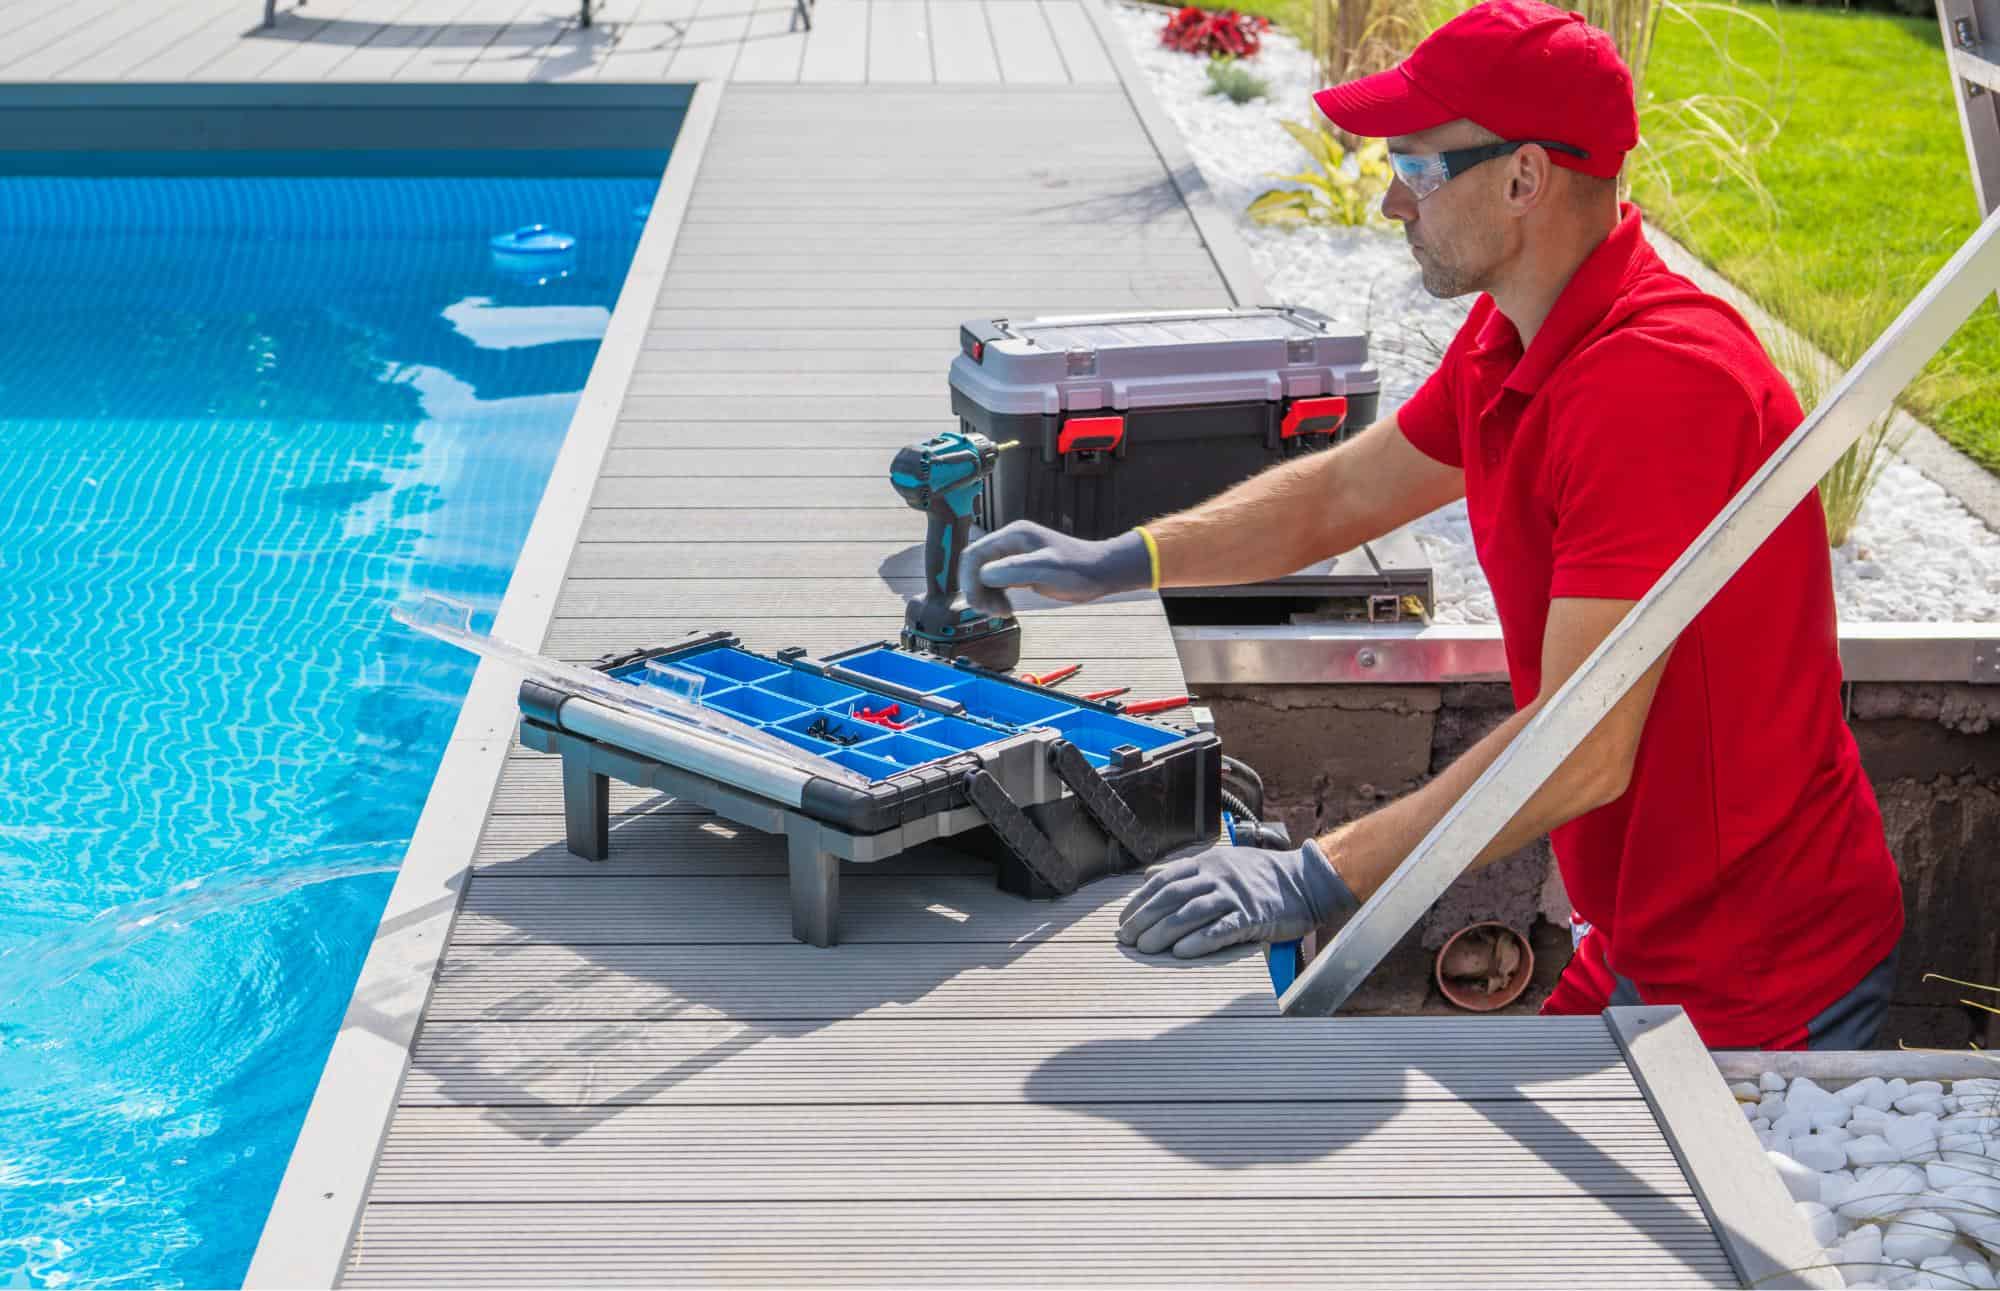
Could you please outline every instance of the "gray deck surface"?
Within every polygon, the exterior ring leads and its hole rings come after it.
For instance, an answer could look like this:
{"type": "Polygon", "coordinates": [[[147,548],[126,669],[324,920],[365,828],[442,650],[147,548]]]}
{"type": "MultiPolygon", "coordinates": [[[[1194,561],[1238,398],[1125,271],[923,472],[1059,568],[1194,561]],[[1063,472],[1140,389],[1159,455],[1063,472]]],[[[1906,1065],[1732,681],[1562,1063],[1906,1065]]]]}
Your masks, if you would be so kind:
{"type": "MultiPolygon", "coordinates": [[[[981,867],[938,850],[848,873],[839,947],[820,951],[790,940],[782,844],[626,786],[615,786],[611,861],[591,865],[564,852],[556,763],[517,749],[507,764],[348,1265],[349,1284],[728,1281],[1225,1282],[1302,1280],[1699,1283],[1729,1277],[1722,1251],[1600,1021],[1280,1022],[1260,957],[1180,966],[1122,954],[1110,935],[1133,878],[1103,882],[1058,905],[1001,895],[981,867]]],[[[1230,303],[1218,273],[1120,89],[813,91],[733,86],[723,107],[546,645],[573,660],[718,624],[759,646],[829,650],[894,633],[902,594],[917,586],[922,517],[898,503],[883,477],[892,448],[951,423],[944,377],[960,319],[979,313],[1230,303]]],[[[1027,616],[1025,666],[1085,662],[1078,683],[1177,694],[1182,680],[1158,601],[1027,616]]]]}
{"type": "MultiPolygon", "coordinates": [[[[612,859],[592,865],[565,852],[556,762],[515,748],[506,762],[347,1264],[350,1285],[833,1282],[1667,1285],[1729,1281],[1729,1264],[1609,1033],[1599,1020],[1279,1021],[1259,956],[1176,964],[1122,954],[1109,934],[1135,878],[1104,881],[1057,905],[1000,895],[981,867],[938,850],[848,872],[839,947],[813,950],[789,938],[782,844],[655,795],[614,784],[612,859]]],[[[918,577],[923,518],[897,502],[884,477],[892,449],[952,423],[944,378],[959,321],[974,315],[1231,304],[1221,276],[1080,0],[819,0],[812,34],[785,32],[790,0],[609,0],[594,32],[576,31],[569,0],[313,0],[260,32],[257,0],[0,0],[0,81],[731,80],[548,635],[546,648],[570,660],[724,624],[759,648],[833,649],[892,634],[918,577]]],[[[1025,667],[1085,662],[1077,689],[1132,684],[1135,697],[1179,693],[1184,683],[1157,600],[1027,616],[1025,667]]]]}
{"type": "Polygon", "coordinates": [[[17,2],[0,5],[0,81],[291,81],[399,82],[608,80],[640,82],[718,80],[776,83],[1111,85],[1117,75],[1079,0],[817,0],[812,31],[789,30],[793,0],[604,0],[592,29],[578,29],[576,0],[284,0],[275,26],[260,28],[262,0],[66,0],[58,5],[17,2]]]}

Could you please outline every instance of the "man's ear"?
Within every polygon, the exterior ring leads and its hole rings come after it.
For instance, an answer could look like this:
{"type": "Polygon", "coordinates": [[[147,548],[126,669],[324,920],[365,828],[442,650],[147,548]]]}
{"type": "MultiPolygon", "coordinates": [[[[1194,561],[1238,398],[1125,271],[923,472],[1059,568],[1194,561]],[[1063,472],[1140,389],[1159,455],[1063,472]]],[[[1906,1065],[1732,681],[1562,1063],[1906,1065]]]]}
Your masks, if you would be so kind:
{"type": "Polygon", "coordinates": [[[1524,148],[1511,155],[1507,192],[1509,202],[1525,209],[1533,206],[1545,199],[1553,181],[1552,167],[1545,151],[1539,148],[1524,148]]]}

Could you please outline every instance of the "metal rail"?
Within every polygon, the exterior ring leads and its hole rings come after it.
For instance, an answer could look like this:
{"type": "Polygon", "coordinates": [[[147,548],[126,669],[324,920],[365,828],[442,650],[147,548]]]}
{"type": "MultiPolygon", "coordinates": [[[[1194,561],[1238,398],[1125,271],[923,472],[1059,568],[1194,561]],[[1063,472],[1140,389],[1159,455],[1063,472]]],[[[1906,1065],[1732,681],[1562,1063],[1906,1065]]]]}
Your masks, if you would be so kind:
{"type": "Polygon", "coordinates": [[[1384,956],[1479,855],[1757,549],[1869,425],[1875,421],[2000,281],[2000,212],[1987,219],[1830,393],[1746,484],[1314,960],[1279,1002],[1284,1014],[1331,1014],[1362,983],[1384,956]]]}

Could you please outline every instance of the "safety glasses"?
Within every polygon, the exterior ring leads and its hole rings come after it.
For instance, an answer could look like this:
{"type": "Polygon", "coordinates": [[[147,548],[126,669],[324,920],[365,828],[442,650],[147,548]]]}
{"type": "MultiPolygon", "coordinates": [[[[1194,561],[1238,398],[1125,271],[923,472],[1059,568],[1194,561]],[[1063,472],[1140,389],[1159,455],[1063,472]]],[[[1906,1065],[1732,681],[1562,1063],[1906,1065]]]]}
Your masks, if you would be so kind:
{"type": "Polygon", "coordinates": [[[1397,178],[1409,188],[1418,200],[1424,199],[1451,180],[1483,162],[1509,154],[1530,143],[1580,158],[1587,158],[1589,152],[1570,145],[1540,140],[1518,140],[1428,154],[1390,153],[1388,159],[1397,178]]]}

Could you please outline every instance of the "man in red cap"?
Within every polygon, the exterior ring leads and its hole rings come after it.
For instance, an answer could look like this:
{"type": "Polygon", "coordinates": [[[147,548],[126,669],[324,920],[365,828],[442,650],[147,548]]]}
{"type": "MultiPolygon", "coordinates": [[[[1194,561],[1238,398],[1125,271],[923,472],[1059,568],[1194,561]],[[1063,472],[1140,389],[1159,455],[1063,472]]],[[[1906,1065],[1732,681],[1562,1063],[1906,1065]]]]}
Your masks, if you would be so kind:
{"type": "MultiPolygon", "coordinates": [[[[1338,448],[1275,468],[1196,508],[1103,542],[1086,542],[1022,521],[968,548],[962,582],[977,605],[1003,610],[1008,586],[1077,602],[1132,588],[1242,583],[1278,576],[1358,545],[1462,496],[1499,616],[1518,713],[1414,794],[1290,850],[1217,846],[1157,869],[1124,910],[1118,936],[1141,951],[1196,956],[1236,942],[1286,940],[1341,921],[1388,876],[1803,418],[1789,387],[1735,311],[1667,270],[1644,240],[1638,209],[1618,202],[1616,175],[1639,139],[1631,76],[1608,36],[1575,15],[1532,0],[1487,0],[1441,27],[1396,68],[1317,93],[1318,109],[1351,134],[1387,138],[1395,177],[1381,208],[1403,227],[1427,290],[1440,297],[1480,294],[1438,369],[1404,406],[1338,448]]],[[[1613,1003],[1681,1004],[1711,1047],[1868,1047],[1886,1011],[1902,917],[1900,884],[1877,806],[1842,713],[1831,568],[1823,513],[1816,496],[1805,499],[1495,841],[1483,862],[1549,834],[1578,919],[1578,948],[1544,1011],[1593,1012],[1613,1003]]]]}

